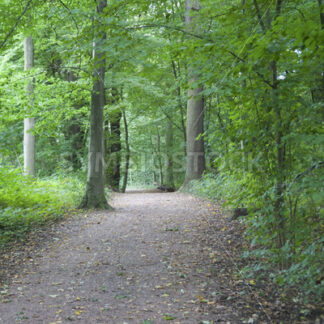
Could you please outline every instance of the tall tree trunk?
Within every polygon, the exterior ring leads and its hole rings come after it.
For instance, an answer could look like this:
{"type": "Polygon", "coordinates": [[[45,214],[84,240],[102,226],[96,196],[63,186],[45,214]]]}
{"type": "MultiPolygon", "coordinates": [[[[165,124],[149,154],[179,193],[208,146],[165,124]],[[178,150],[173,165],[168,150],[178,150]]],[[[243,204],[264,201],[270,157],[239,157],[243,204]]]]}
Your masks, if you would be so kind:
{"type": "Polygon", "coordinates": [[[171,121],[167,118],[166,125],[166,135],[165,139],[166,143],[166,166],[165,179],[165,183],[164,183],[167,188],[174,189],[175,187],[174,183],[173,162],[173,126],[171,121]]]}
{"type": "MultiPolygon", "coordinates": [[[[35,138],[32,133],[34,129],[35,125],[35,118],[25,118],[24,121],[24,171],[26,175],[35,176],[35,138]]],[[[26,72],[34,67],[34,46],[33,42],[32,37],[26,37],[24,40],[24,62],[25,60],[24,68],[26,72]]],[[[30,80],[27,86],[26,90],[30,99],[30,104],[33,105],[33,98],[32,98],[34,90],[34,85],[33,80],[30,80]]]]}
{"type": "MultiPolygon", "coordinates": [[[[90,129],[90,134],[88,156],[88,175],[86,188],[86,192],[80,207],[88,209],[92,208],[109,209],[110,207],[106,199],[104,189],[105,184],[104,167],[104,151],[103,112],[105,102],[104,83],[105,63],[104,54],[102,51],[102,46],[106,38],[106,34],[100,30],[96,30],[97,37],[94,41],[93,50],[93,58],[95,67],[93,77],[93,87],[91,95],[90,129]]],[[[98,14],[102,13],[107,4],[107,0],[101,0],[97,8],[98,14]]],[[[99,24],[95,22],[95,28],[100,28],[99,24]]]]}
{"type": "MultiPolygon", "coordinates": [[[[199,136],[204,133],[204,101],[201,94],[203,89],[204,88],[195,86],[199,77],[197,71],[193,71],[193,69],[189,67],[190,74],[191,74],[189,82],[188,98],[187,105],[187,156],[185,180],[183,186],[185,186],[192,180],[201,178],[202,175],[205,169],[205,164],[204,141],[203,136],[199,136]]],[[[191,31],[197,29],[192,14],[200,10],[201,8],[198,0],[186,0],[186,21],[187,29],[191,31]]]]}
{"type": "Polygon", "coordinates": [[[123,177],[123,184],[121,190],[124,194],[125,193],[127,185],[129,168],[130,157],[130,153],[129,138],[128,127],[125,110],[122,111],[122,112],[124,124],[125,134],[126,155],[125,162],[125,167],[123,177]]]}

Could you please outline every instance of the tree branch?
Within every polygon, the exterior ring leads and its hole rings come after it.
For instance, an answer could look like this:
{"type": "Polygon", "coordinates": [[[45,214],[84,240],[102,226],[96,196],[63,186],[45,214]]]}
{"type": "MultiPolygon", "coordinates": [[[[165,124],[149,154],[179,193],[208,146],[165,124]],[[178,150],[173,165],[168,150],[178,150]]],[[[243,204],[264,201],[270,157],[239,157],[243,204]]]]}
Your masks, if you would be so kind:
{"type": "MultiPolygon", "coordinates": [[[[189,32],[178,27],[166,25],[152,24],[149,24],[145,25],[139,25],[131,27],[128,27],[125,29],[130,30],[135,30],[143,28],[156,28],[154,27],[163,28],[167,28],[175,30],[183,33],[196,38],[210,42],[214,42],[214,40],[189,32]]],[[[240,57],[236,54],[230,50],[224,49],[227,53],[231,55],[241,62],[246,63],[245,59],[240,57]]],[[[262,74],[257,71],[254,72],[261,78],[261,80],[272,88],[274,88],[274,86],[270,81],[266,80],[262,74]]]]}
{"type": "Polygon", "coordinates": [[[263,31],[266,31],[266,28],[264,23],[262,17],[259,6],[258,5],[257,0],[253,0],[254,5],[256,10],[258,19],[261,27],[263,31]]]}
{"type": "Polygon", "coordinates": [[[153,24],[149,24],[145,25],[138,25],[131,27],[127,27],[126,30],[134,30],[146,28],[152,28],[156,27],[161,28],[165,28],[175,30],[193,37],[200,39],[205,39],[203,36],[192,33],[179,27],[167,25],[153,24]]]}
{"type": "Polygon", "coordinates": [[[70,14],[73,21],[79,34],[79,28],[76,20],[75,19],[73,14],[72,13],[71,9],[61,0],[57,0],[70,14]]]}
{"type": "Polygon", "coordinates": [[[315,169],[317,169],[321,167],[324,167],[324,161],[321,161],[313,165],[309,168],[303,172],[297,175],[294,179],[294,181],[295,181],[304,176],[315,169]]]}
{"type": "Polygon", "coordinates": [[[32,0],[29,0],[23,11],[10,31],[6,36],[5,38],[0,45],[0,50],[3,47],[15,30],[23,16],[25,15],[29,8],[31,4],[32,0]]]}
{"type": "MultiPolygon", "coordinates": [[[[260,78],[261,80],[269,86],[274,89],[275,87],[271,82],[265,79],[263,75],[259,72],[258,71],[254,71],[260,78]]],[[[234,57],[241,62],[245,63],[246,62],[245,59],[242,58],[237,55],[233,52],[229,50],[226,50],[226,52],[230,54],[234,57]]]]}

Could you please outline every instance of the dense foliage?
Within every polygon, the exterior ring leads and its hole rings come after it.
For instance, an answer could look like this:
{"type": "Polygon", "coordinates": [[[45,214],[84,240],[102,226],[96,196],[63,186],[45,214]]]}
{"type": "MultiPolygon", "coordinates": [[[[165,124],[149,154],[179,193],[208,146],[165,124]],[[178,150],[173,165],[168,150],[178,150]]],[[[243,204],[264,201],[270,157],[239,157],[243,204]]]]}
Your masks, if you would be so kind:
{"type": "Polygon", "coordinates": [[[0,245],[7,243],[10,240],[20,238],[27,232],[35,229],[49,221],[53,221],[63,217],[66,213],[76,207],[79,202],[81,193],[85,186],[75,177],[58,176],[40,179],[36,181],[22,175],[19,169],[7,168],[1,165],[0,170],[0,245]]]}
{"type": "Polygon", "coordinates": [[[100,27],[107,35],[100,48],[105,54],[105,141],[108,184],[115,189],[121,189],[124,177],[130,185],[164,184],[170,171],[170,154],[173,160],[174,185],[179,188],[184,180],[186,153],[186,95],[191,74],[200,75],[192,86],[203,88],[205,127],[203,135],[208,168],[203,179],[192,184],[191,190],[225,203],[228,208],[244,207],[248,209],[246,236],[252,248],[246,253],[251,263],[246,273],[270,274],[279,285],[300,287],[301,299],[322,299],[324,291],[323,269],[324,199],[323,185],[324,175],[323,125],[324,113],[324,28],[323,5],[321,0],[237,0],[229,1],[201,0],[201,10],[195,14],[196,29],[189,31],[185,24],[185,1],[162,0],[154,1],[109,0],[102,16],[96,13],[96,2],[80,1],[26,1],[19,3],[7,0],[0,6],[0,13],[8,13],[0,25],[0,152],[3,165],[0,196],[1,216],[0,229],[6,227],[7,233],[16,226],[21,228],[33,224],[20,225],[23,212],[27,220],[33,208],[39,208],[46,217],[64,205],[47,205],[47,201],[54,201],[60,191],[47,184],[34,183],[11,170],[22,165],[23,117],[36,116],[36,163],[38,176],[50,176],[58,172],[86,171],[92,74],[95,64],[91,58],[94,19],[100,22],[100,27]],[[23,67],[23,38],[32,34],[35,44],[35,68],[25,73],[23,67]],[[32,79],[35,85],[32,104],[26,93],[26,84],[32,79]],[[43,185],[49,188],[47,195],[40,194],[38,189],[43,185]],[[171,131],[173,136],[171,145],[168,136],[171,131]]]}

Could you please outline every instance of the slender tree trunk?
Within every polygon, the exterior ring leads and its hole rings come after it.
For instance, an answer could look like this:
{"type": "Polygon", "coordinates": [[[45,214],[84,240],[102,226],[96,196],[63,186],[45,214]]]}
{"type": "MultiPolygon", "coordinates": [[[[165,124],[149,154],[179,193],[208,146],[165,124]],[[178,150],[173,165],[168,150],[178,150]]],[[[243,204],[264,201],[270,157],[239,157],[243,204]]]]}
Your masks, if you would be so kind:
{"type": "MultiPolygon", "coordinates": [[[[120,181],[120,175],[121,153],[121,135],[120,124],[122,116],[122,112],[119,110],[109,114],[110,130],[109,140],[108,145],[106,145],[109,156],[107,168],[107,181],[109,185],[113,188],[113,190],[119,191],[120,181]]],[[[117,90],[114,86],[111,91],[112,95],[112,104],[116,104],[121,98],[117,90]]]]}
{"type": "Polygon", "coordinates": [[[156,126],[157,136],[157,154],[159,167],[160,183],[162,186],[164,181],[163,172],[163,168],[161,156],[161,139],[158,126],[156,126]]]}
{"type": "MultiPolygon", "coordinates": [[[[269,68],[271,75],[272,87],[271,91],[272,99],[272,108],[276,118],[274,128],[274,133],[276,144],[276,160],[275,189],[274,212],[275,221],[274,228],[277,234],[276,239],[276,244],[278,249],[282,248],[286,242],[286,235],[285,230],[286,226],[286,222],[284,214],[284,203],[285,181],[286,168],[285,163],[286,158],[285,155],[285,147],[283,141],[283,130],[281,110],[279,99],[279,89],[277,65],[276,60],[269,63],[269,68]]],[[[261,13],[257,0],[253,0],[260,26],[265,34],[271,26],[272,21],[279,17],[281,10],[282,0],[277,0],[275,13],[273,17],[271,16],[270,7],[265,14],[261,13]]],[[[281,265],[284,267],[285,262],[281,265]]]]}
{"type": "Polygon", "coordinates": [[[320,16],[321,28],[324,29],[324,5],[322,0],[318,0],[319,10],[320,16]]]}
{"type": "Polygon", "coordinates": [[[119,191],[120,175],[121,152],[121,136],[120,123],[122,115],[121,112],[117,112],[110,120],[111,137],[110,138],[111,142],[110,147],[111,160],[112,162],[111,166],[108,166],[108,182],[115,190],[119,191]]]}
{"type": "MultiPolygon", "coordinates": [[[[80,120],[74,116],[68,121],[68,125],[65,135],[66,139],[71,141],[71,146],[72,150],[68,159],[71,163],[74,171],[80,170],[81,166],[82,166],[81,161],[81,157],[83,153],[85,142],[85,133],[82,129],[80,120]]],[[[70,82],[74,82],[78,80],[78,78],[73,71],[67,71],[65,74],[66,81],[70,82]]],[[[77,110],[80,109],[80,104],[73,107],[77,110]]]]}
{"type": "Polygon", "coordinates": [[[286,237],[285,228],[286,226],[285,217],[283,213],[285,185],[285,149],[284,144],[282,140],[283,136],[282,125],[282,120],[279,100],[278,91],[278,86],[277,63],[274,61],[270,64],[272,72],[272,84],[273,82],[272,94],[274,111],[276,116],[276,121],[275,125],[276,133],[277,164],[276,185],[276,192],[274,208],[275,217],[276,217],[278,235],[277,242],[277,247],[280,248],[284,246],[286,242],[286,237]]]}
{"type": "Polygon", "coordinates": [[[123,184],[121,190],[124,194],[125,193],[127,185],[130,160],[130,153],[129,138],[128,125],[126,115],[126,113],[124,109],[122,112],[124,124],[125,134],[126,155],[125,161],[125,165],[123,177],[123,184]]]}
{"type": "Polygon", "coordinates": [[[156,161],[157,156],[157,152],[154,145],[152,136],[150,136],[150,140],[152,151],[152,157],[153,171],[153,175],[154,183],[161,185],[161,183],[158,183],[157,171],[159,168],[156,161]]]}
{"type": "MultiPolygon", "coordinates": [[[[316,83],[316,88],[318,89],[312,89],[312,94],[313,102],[317,103],[321,102],[322,103],[322,107],[321,112],[322,110],[322,116],[324,116],[324,111],[323,107],[324,103],[324,72],[320,70],[320,73],[315,77],[317,78],[316,83]]],[[[322,30],[324,30],[324,5],[322,0],[318,0],[319,11],[319,15],[321,27],[322,30]]]]}
{"type": "MultiPolygon", "coordinates": [[[[106,129],[105,129],[107,133],[105,137],[108,141],[105,141],[106,154],[107,158],[107,183],[111,186],[114,191],[119,191],[120,185],[121,171],[121,151],[122,147],[121,142],[121,135],[120,124],[122,116],[122,112],[119,109],[116,111],[109,112],[108,119],[106,122],[106,129]]],[[[111,100],[109,100],[109,104],[115,105],[122,100],[122,88],[119,93],[118,90],[115,86],[112,86],[111,91],[111,100]]]]}
{"type": "Polygon", "coordinates": [[[175,80],[177,83],[177,95],[178,105],[180,109],[181,125],[183,133],[184,139],[184,151],[185,157],[187,153],[186,148],[186,146],[187,138],[185,120],[184,115],[184,109],[182,104],[181,95],[181,90],[179,78],[180,77],[178,73],[177,74],[176,66],[174,60],[171,60],[172,68],[175,80]]]}
{"type": "MultiPolygon", "coordinates": [[[[104,83],[105,63],[104,54],[102,51],[102,46],[106,36],[104,32],[100,31],[96,31],[97,38],[94,40],[93,57],[95,68],[93,76],[93,87],[91,95],[90,129],[90,135],[88,155],[88,174],[86,192],[80,207],[88,209],[93,208],[107,209],[111,208],[106,200],[104,188],[105,184],[104,167],[104,152],[103,111],[105,102],[104,83]]],[[[101,0],[97,8],[98,14],[102,13],[107,4],[107,0],[101,0]]],[[[98,23],[97,23],[95,28],[99,28],[98,23]]]]}
{"type": "MultiPolygon", "coordinates": [[[[35,118],[25,118],[24,121],[24,171],[26,175],[35,176],[35,138],[32,133],[34,129],[35,125],[35,118]]],[[[32,37],[26,37],[24,41],[24,56],[25,66],[24,68],[26,72],[34,67],[34,46],[33,42],[32,37]]],[[[33,105],[33,98],[32,98],[34,90],[34,83],[31,79],[27,86],[26,90],[30,99],[30,104],[33,105]]]]}
{"type": "Polygon", "coordinates": [[[155,170],[155,163],[153,159],[153,168],[154,166],[153,175],[153,185],[157,185],[157,178],[155,170]]]}
{"type": "Polygon", "coordinates": [[[174,189],[175,187],[174,183],[173,162],[173,127],[172,122],[168,119],[167,118],[166,125],[166,135],[165,139],[166,143],[166,160],[165,181],[165,186],[170,189],[174,189]]]}
{"type": "MultiPolygon", "coordinates": [[[[204,101],[201,94],[204,88],[200,87],[195,87],[199,77],[197,71],[193,71],[193,69],[189,68],[191,78],[189,81],[189,85],[187,107],[187,156],[185,180],[183,186],[185,186],[192,180],[201,178],[205,168],[204,140],[202,135],[204,131],[204,101]]],[[[198,0],[186,0],[186,24],[188,30],[196,30],[195,26],[195,22],[192,16],[193,13],[199,11],[201,8],[198,0]]]]}

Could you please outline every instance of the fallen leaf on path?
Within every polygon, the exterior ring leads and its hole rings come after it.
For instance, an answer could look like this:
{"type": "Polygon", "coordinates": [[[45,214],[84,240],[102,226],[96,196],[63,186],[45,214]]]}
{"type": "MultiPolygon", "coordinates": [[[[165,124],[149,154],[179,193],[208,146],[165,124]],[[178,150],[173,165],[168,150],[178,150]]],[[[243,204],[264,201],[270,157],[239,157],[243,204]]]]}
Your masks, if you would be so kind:
{"type": "Polygon", "coordinates": [[[201,303],[206,303],[209,301],[200,295],[197,296],[197,297],[201,303]]]}

